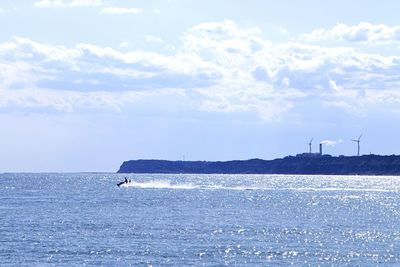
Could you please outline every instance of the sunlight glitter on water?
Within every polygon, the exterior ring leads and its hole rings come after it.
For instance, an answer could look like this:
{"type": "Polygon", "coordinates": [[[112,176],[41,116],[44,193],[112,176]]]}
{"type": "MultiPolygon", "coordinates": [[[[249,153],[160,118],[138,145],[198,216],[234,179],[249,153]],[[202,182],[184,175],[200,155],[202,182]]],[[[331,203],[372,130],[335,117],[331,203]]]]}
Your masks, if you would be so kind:
{"type": "Polygon", "coordinates": [[[189,175],[141,174],[137,175],[103,174],[1,174],[0,179],[0,216],[5,219],[0,221],[0,262],[2,266],[13,265],[54,265],[61,266],[82,265],[191,265],[249,265],[253,266],[278,265],[380,265],[384,264],[395,265],[400,263],[400,231],[398,227],[400,219],[400,177],[247,175],[189,175]],[[123,188],[115,185],[126,177],[133,181],[123,188]]]}

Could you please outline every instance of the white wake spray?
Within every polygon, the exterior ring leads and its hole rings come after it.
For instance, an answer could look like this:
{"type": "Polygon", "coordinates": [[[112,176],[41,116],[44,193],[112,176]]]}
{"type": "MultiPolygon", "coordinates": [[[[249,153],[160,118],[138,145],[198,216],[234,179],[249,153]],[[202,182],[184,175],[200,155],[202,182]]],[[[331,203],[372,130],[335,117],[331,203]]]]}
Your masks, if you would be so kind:
{"type": "Polygon", "coordinates": [[[120,187],[130,187],[148,189],[195,189],[200,187],[195,185],[188,183],[190,184],[173,184],[169,181],[165,181],[155,180],[157,181],[139,182],[135,182],[133,181],[127,184],[120,185],[122,186],[120,187]]]}

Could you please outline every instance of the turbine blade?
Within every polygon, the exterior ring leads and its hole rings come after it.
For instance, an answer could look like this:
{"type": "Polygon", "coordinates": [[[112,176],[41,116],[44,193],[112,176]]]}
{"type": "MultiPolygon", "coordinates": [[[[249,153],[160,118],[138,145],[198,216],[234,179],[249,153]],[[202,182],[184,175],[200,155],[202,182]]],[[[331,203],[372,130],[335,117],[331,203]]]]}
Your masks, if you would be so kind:
{"type": "Polygon", "coordinates": [[[363,134],[361,134],[358,139],[359,140],[360,140],[363,134]]]}

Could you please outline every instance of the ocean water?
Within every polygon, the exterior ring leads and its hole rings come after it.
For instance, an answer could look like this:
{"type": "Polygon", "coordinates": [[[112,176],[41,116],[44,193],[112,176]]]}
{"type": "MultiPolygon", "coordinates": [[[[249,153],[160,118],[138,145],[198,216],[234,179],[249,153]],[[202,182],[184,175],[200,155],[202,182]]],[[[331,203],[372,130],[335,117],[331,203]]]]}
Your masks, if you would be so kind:
{"type": "Polygon", "coordinates": [[[286,266],[292,264],[296,266],[376,266],[398,266],[400,262],[400,177],[346,176],[239,175],[232,175],[100,174],[0,174],[0,266],[213,266],[286,266]],[[133,181],[130,185],[119,188],[115,185],[126,176],[133,181]]]}

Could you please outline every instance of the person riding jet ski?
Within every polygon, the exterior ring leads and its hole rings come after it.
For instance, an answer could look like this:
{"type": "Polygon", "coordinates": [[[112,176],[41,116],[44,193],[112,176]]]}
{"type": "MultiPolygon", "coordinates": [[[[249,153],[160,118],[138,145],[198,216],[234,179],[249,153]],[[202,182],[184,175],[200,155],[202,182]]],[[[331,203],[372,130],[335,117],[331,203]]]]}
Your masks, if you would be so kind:
{"type": "Polygon", "coordinates": [[[119,187],[124,184],[127,184],[131,182],[131,180],[129,180],[125,177],[124,181],[121,182],[116,185],[119,187]]]}

